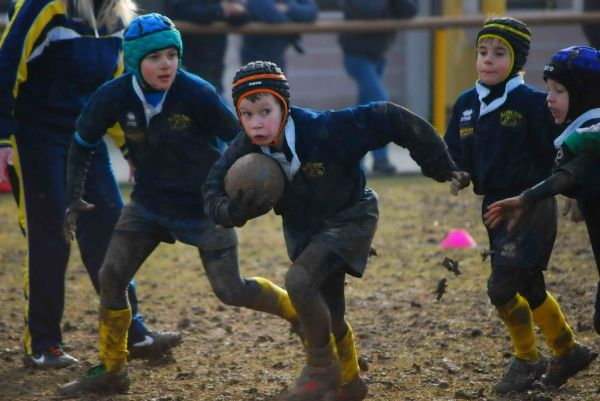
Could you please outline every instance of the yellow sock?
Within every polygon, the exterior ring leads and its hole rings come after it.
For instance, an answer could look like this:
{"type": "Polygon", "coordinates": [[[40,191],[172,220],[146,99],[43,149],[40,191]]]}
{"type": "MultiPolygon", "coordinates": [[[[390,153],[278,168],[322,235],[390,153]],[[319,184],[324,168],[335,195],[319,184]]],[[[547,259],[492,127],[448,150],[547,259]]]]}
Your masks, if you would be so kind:
{"type": "Polygon", "coordinates": [[[570,327],[566,321],[557,302],[549,292],[547,292],[547,297],[543,304],[532,311],[534,321],[537,324],[545,338],[547,344],[553,351],[556,356],[562,355],[570,350],[573,346],[575,342],[573,333],[570,327]]]}
{"type": "Polygon", "coordinates": [[[532,318],[532,313],[528,303],[521,295],[517,294],[511,301],[501,306],[496,308],[500,317],[509,331],[510,337],[515,350],[515,356],[521,359],[533,362],[537,361],[539,357],[538,351],[536,347],[535,335],[532,318]]]}
{"type": "Polygon", "coordinates": [[[339,362],[339,358],[334,334],[330,332],[330,336],[328,344],[324,347],[320,348],[314,348],[310,346],[310,344],[306,346],[307,360],[308,365],[315,366],[330,366],[335,364],[339,362]]]}
{"type": "Polygon", "coordinates": [[[253,280],[260,286],[261,291],[257,299],[251,308],[260,311],[276,315],[290,322],[295,322],[298,320],[296,312],[286,291],[265,278],[259,277],[253,277],[248,280],[253,280]]]}
{"type": "Polygon", "coordinates": [[[132,318],[132,313],[130,308],[122,310],[111,310],[100,307],[100,320],[99,325],[100,343],[99,347],[100,359],[108,371],[122,372],[126,367],[128,351],[127,350],[127,341],[128,331],[132,318]]]}
{"type": "Polygon", "coordinates": [[[347,384],[354,380],[360,373],[360,369],[358,363],[358,358],[352,329],[350,325],[346,322],[348,330],[344,337],[337,342],[337,349],[340,361],[342,376],[341,384],[342,386],[347,384]]]}

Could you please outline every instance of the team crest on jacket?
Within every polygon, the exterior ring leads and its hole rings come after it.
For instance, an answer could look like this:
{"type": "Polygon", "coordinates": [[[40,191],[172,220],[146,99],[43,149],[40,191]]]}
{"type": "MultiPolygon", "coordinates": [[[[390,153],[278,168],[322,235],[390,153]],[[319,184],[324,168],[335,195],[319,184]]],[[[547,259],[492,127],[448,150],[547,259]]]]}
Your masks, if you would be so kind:
{"type": "Polygon", "coordinates": [[[324,163],[322,162],[308,162],[302,166],[302,170],[307,177],[312,178],[316,178],[321,177],[325,174],[325,170],[324,163]]]}
{"type": "Polygon", "coordinates": [[[129,112],[126,116],[126,124],[125,122],[126,127],[136,127],[138,126],[136,120],[135,115],[133,112],[129,112]]]}
{"type": "Polygon", "coordinates": [[[464,110],[462,113],[461,119],[461,123],[470,122],[472,118],[473,113],[473,109],[467,109],[469,110],[464,110]]]}
{"type": "Polygon", "coordinates": [[[500,113],[500,122],[501,126],[506,127],[515,127],[519,126],[523,118],[522,114],[517,111],[513,110],[505,110],[500,113]]]}
{"type": "Polygon", "coordinates": [[[170,116],[168,120],[169,122],[169,126],[171,130],[183,130],[189,128],[191,124],[191,120],[188,116],[181,114],[175,114],[171,116],[170,116]]]}

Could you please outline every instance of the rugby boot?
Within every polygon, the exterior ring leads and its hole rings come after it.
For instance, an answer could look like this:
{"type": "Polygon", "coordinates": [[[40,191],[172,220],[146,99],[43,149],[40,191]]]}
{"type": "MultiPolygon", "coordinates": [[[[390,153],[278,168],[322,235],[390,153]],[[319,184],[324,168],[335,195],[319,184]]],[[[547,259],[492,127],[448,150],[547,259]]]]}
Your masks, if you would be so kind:
{"type": "Polygon", "coordinates": [[[367,385],[363,379],[358,376],[356,378],[346,385],[342,385],[338,391],[335,395],[334,401],[361,401],[365,399],[367,395],[368,391],[367,385]]]}
{"type": "Polygon", "coordinates": [[[293,389],[285,396],[285,401],[320,401],[331,400],[335,395],[339,389],[341,381],[341,369],[334,336],[331,333],[329,342],[324,348],[316,348],[306,347],[307,359],[307,363],[302,372],[293,389]]]}
{"type": "Polygon", "coordinates": [[[25,365],[37,368],[62,368],[78,363],[77,359],[62,350],[61,345],[51,347],[41,352],[23,356],[25,365]]]}
{"type": "Polygon", "coordinates": [[[542,377],[542,384],[549,387],[559,387],[566,383],[568,379],[580,371],[587,368],[590,364],[597,356],[598,354],[592,352],[585,346],[577,342],[575,342],[574,346],[564,355],[552,358],[546,372],[542,377]]]}
{"type": "Polygon", "coordinates": [[[324,367],[316,366],[306,365],[294,387],[286,396],[285,401],[321,401],[330,400],[339,389],[341,377],[341,371],[339,363],[334,363],[336,364],[324,367]]]}
{"type": "Polygon", "coordinates": [[[518,358],[514,356],[507,367],[501,379],[493,388],[494,393],[499,394],[504,394],[512,392],[522,392],[527,390],[531,387],[535,380],[539,379],[544,373],[548,365],[547,359],[541,354],[537,362],[531,362],[518,358]]]}
{"type": "Polygon", "coordinates": [[[146,334],[143,340],[128,345],[129,358],[155,358],[161,356],[180,344],[182,340],[180,332],[157,332],[153,331],[146,334]]]}
{"type": "Polygon", "coordinates": [[[130,381],[127,368],[120,372],[110,372],[106,370],[105,366],[103,364],[93,367],[88,370],[85,375],[71,382],[58,386],[58,393],[63,396],[72,397],[91,393],[114,394],[124,394],[130,389],[130,381]]]}
{"type": "MultiPolygon", "coordinates": [[[[305,341],[304,334],[301,327],[300,323],[297,321],[291,322],[290,327],[290,333],[297,336],[301,342],[303,346],[306,346],[305,341]]],[[[367,358],[359,355],[358,358],[358,363],[361,372],[365,372],[369,370],[369,364],[367,358]]]]}

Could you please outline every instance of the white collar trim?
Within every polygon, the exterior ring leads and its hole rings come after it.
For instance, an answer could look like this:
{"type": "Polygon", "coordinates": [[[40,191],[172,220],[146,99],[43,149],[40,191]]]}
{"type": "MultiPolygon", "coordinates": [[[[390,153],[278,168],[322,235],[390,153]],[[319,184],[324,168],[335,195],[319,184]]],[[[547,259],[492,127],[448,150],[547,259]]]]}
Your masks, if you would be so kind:
{"type": "Polygon", "coordinates": [[[285,158],[277,157],[283,155],[283,152],[272,152],[270,146],[261,146],[262,152],[274,158],[282,167],[289,181],[291,181],[301,166],[301,163],[295,149],[296,138],[295,131],[295,123],[290,115],[284,129],[284,133],[286,141],[293,155],[291,162],[288,162],[285,158]]]}
{"type": "Polygon", "coordinates": [[[584,123],[589,120],[596,119],[600,119],[600,108],[595,108],[587,111],[582,114],[567,126],[563,131],[554,141],[554,145],[556,149],[559,149],[565,139],[573,133],[578,132],[577,129],[584,123]]]}
{"type": "Polygon", "coordinates": [[[146,124],[148,128],[150,121],[152,117],[158,114],[162,111],[163,105],[166,98],[167,93],[169,89],[166,90],[160,102],[156,106],[152,106],[146,99],[144,95],[143,90],[140,85],[136,77],[132,73],[132,83],[134,91],[142,103],[146,119],[146,124]]]}
{"type": "Polygon", "coordinates": [[[476,89],[480,103],[480,110],[479,117],[489,113],[497,109],[504,104],[507,98],[508,93],[524,83],[523,75],[519,74],[508,81],[505,86],[505,90],[503,96],[496,99],[487,105],[482,100],[491,92],[488,88],[481,84],[479,80],[476,83],[476,89]]]}

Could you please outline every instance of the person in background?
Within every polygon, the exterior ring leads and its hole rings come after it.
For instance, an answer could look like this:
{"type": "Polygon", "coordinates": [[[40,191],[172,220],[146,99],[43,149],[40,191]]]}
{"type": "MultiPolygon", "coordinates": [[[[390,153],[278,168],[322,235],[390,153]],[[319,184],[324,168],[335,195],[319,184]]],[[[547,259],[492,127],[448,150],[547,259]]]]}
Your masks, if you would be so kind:
{"type": "MultiPolygon", "coordinates": [[[[14,162],[20,181],[19,206],[22,212],[20,220],[28,242],[27,269],[24,286],[27,303],[24,340],[25,363],[32,366],[58,368],[76,363],[77,359],[64,351],[60,324],[64,308],[65,276],[70,250],[62,234],[64,210],[66,206],[65,175],[67,151],[74,133],[75,121],[92,92],[104,83],[122,72],[121,51],[123,26],[134,17],[136,4],[128,0],[68,0],[62,1],[28,0],[11,3],[10,20],[0,42],[0,172],[0,180],[6,180],[6,166],[14,162]]],[[[96,208],[79,221],[76,235],[83,263],[95,288],[98,292],[98,274],[115,224],[123,204],[111,167],[106,146],[102,143],[93,157],[86,189],[96,208]]],[[[134,318],[129,330],[131,356],[149,356],[161,353],[180,342],[180,333],[159,333],[149,331],[138,311],[133,281],[128,288],[134,311],[134,318]]],[[[122,135],[115,126],[114,134],[123,143],[122,135]]]]}
{"type": "MultiPolygon", "coordinates": [[[[205,34],[182,33],[182,39],[186,48],[186,55],[184,67],[188,71],[201,77],[213,85],[219,94],[222,94],[223,88],[222,79],[224,68],[224,60],[227,44],[227,34],[205,34]]],[[[244,0],[172,0],[166,3],[166,15],[175,20],[187,21],[203,25],[207,25],[218,21],[222,21],[233,26],[238,26],[247,22],[248,16],[244,0]]]]}
{"type": "MultiPolygon", "coordinates": [[[[364,104],[374,101],[389,101],[389,95],[384,85],[383,80],[386,64],[386,54],[394,42],[396,32],[385,32],[383,33],[344,33],[339,35],[338,40],[343,52],[343,61],[345,70],[356,84],[358,91],[358,104],[364,104]]],[[[418,8],[418,3],[414,0],[340,0],[341,6],[345,20],[379,20],[397,18],[410,18],[416,15],[418,8]]],[[[389,159],[388,146],[371,151],[372,160],[372,175],[392,175],[396,173],[396,169],[389,159]]]]}
{"type": "MultiPolygon", "coordinates": [[[[315,0],[246,0],[246,7],[250,21],[278,24],[290,22],[298,22],[309,23],[317,20],[319,8],[315,0]]],[[[301,36],[296,34],[286,35],[245,34],[243,39],[240,56],[242,65],[257,60],[272,61],[285,71],[286,67],[286,60],[285,53],[290,44],[299,52],[304,52],[299,43],[301,36]]]]}

